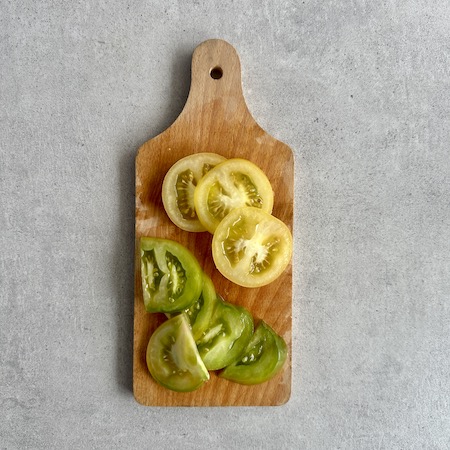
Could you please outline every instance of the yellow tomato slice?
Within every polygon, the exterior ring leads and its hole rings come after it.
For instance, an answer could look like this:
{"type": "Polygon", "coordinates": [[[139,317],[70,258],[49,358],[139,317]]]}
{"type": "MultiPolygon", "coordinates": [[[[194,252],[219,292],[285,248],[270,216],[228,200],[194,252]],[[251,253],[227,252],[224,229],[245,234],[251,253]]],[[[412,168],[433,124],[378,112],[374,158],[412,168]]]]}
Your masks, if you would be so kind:
{"type": "Polygon", "coordinates": [[[272,213],[274,196],[271,184],[264,172],[257,166],[248,160],[237,158],[233,158],[221,163],[207,173],[199,182],[194,193],[194,203],[198,218],[203,225],[212,234],[221,221],[234,209],[245,206],[258,208],[267,213],[272,213]]]}
{"type": "Polygon", "coordinates": [[[250,207],[243,207],[231,211],[219,224],[213,237],[212,244],[212,254],[217,269],[229,280],[243,287],[259,287],[269,284],[281,275],[291,261],[292,251],[292,236],[288,227],[280,220],[258,208],[250,207]]]}
{"type": "Polygon", "coordinates": [[[187,231],[196,232],[205,231],[205,229],[198,219],[194,205],[194,191],[199,181],[207,172],[220,163],[226,160],[223,156],[213,153],[197,153],[185,157],[176,162],[169,170],[164,179],[162,187],[162,199],[165,210],[172,222],[180,228],[187,231]]]}

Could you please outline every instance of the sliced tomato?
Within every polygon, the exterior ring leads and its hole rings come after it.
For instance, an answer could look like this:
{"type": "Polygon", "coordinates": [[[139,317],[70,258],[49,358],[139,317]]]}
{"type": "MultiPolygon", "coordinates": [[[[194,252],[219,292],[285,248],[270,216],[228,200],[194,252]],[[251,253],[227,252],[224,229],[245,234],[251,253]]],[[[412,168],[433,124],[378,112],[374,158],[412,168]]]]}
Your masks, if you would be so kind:
{"type": "Polygon", "coordinates": [[[238,360],[228,366],[221,372],[220,376],[232,381],[247,385],[258,384],[267,381],[275,376],[280,370],[286,361],[287,355],[287,346],[284,340],[268,325],[262,321],[256,329],[247,346],[241,355],[238,360]]]}
{"type": "Polygon", "coordinates": [[[187,231],[196,232],[205,231],[205,229],[198,219],[194,205],[194,191],[199,181],[207,172],[220,163],[226,160],[223,156],[213,153],[197,153],[185,157],[176,162],[169,170],[164,179],[162,187],[162,199],[165,210],[172,222],[180,228],[187,231]]]}
{"type": "Polygon", "coordinates": [[[200,355],[208,370],[218,370],[230,364],[237,359],[246,346],[253,332],[253,319],[250,313],[244,308],[224,301],[218,297],[213,314],[207,328],[196,341],[200,355]]]}
{"type": "Polygon", "coordinates": [[[209,325],[217,302],[217,298],[214,285],[211,279],[205,274],[203,274],[203,287],[202,292],[198,300],[189,308],[185,310],[190,322],[192,328],[192,332],[195,340],[200,338],[209,325]]]}
{"type": "Polygon", "coordinates": [[[165,387],[175,391],[185,392],[192,391],[199,388],[203,383],[209,379],[209,374],[198,352],[186,314],[182,313],[162,323],[155,331],[152,335],[147,346],[146,359],[147,365],[150,372],[153,377],[157,382],[165,387]]]}
{"type": "Polygon", "coordinates": [[[203,225],[209,232],[213,233],[222,219],[234,209],[243,206],[249,206],[261,209],[267,213],[271,213],[273,206],[274,197],[272,187],[268,178],[260,168],[248,160],[238,158],[234,158],[225,161],[208,172],[199,182],[194,192],[194,203],[198,218],[203,225]]]}
{"type": "Polygon", "coordinates": [[[228,214],[218,226],[212,240],[212,252],[215,265],[222,274],[231,281],[241,286],[248,287],[258,287],[266,285],[275,280],[286,268],[291,260],[292,252],[292,236],[288,227],[280,220],[258,208],[246,207],[235,209],[228,214]]]}
{"type": "Polygon", "coordinates": [[[198,299],[202,290],[203,282],[203,272],[195,256],[186,248],[175,241],[157,238],[143,237],[140,241],[142,286],[145,307],[148,312],[161,312],[170,313],[186,309],[198,299]]]}

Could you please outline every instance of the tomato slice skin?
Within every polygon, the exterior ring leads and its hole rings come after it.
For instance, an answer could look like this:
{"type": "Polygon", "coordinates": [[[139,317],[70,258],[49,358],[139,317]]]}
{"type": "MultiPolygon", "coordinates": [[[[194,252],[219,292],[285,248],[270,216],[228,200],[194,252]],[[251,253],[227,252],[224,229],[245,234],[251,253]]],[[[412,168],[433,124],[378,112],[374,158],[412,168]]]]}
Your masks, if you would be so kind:
{"type": "Polygon", "coordinates": [[[218,297],[213,314],[207,329],[204,330],[200,338],[196,340],[197,346],[201,357],[208,370],[218,370],[223,368],[230,364],[237,359],[244,349],[253,333],[253,319],[251,315],[245,308],[229,303],[218,297]]]}
{"type": "Polygon", "coordinates": [[[163,181],[162,190],[162,199],[164,208],[171,221],[180,228],[186,231],[195,232],[201,232],[206,230],[199,220],[196,213],[194,203],[194,191],[200,179],[210,170],[217,165],[226,160],[223,156],[213,153],[204,152],[189,155],[177,161],[167,172],[163,181]]]}
{"type": "Polygon", "coordinates": [[[146,357],[147,366],[152,377],[160,384],[169,389],[180,392],[189,392],[198,389],[203,383],[209,379],[209,374],[199,354],[190,328],[189,321],[185,313],[181,313],[162,323],[154,332],[150,338],[147,348],[146,357]]]}
{"type": "Polygon", "coordinates": [[[186,248],[175,241],[150,237],[141,237],[140,242],[141,264],[141,273],[144,304],[147,312],[160,312],[169,313],[181,311],[187,308],[199,298],[203,284],[202,270],[195,256],[186,248]]]}
{"type": "Polygon", "coordinates": [[[247,346],[238,360],[226,367],[219,375],[220,377],[242,384],[248,385],[259,384],[267,381],[274,377],[282,368],[287,358],[287,346],[284,340],[268,325],[262,320],[257,327],[247,346]]]}
{"type": "Polygon", "coordinates": [[[231,281],[241,286],[251,288],[263,286],[269,284],[281,275],[291,261],[292,251],[292,236],[288,227],[281,221],[273,216],[253,207],[244,207],[233,210],[221,221],[214,234],[212,242],[212,252],[214,261],[217,268],[222,274],[231,281]]]}
{"type": "Polygon", "coordinates": [[[196,212],[201,223],[210,233],[214,233],[221,220],[234,209],[245,206],[251,206],[262,210],[268,213],[272,212],[274,196],[270,181],[261,169],[250,161],[239,158],[232,158],[221,163],[208,172],[199,182],[194,192],[194,201],[196,212]]]}

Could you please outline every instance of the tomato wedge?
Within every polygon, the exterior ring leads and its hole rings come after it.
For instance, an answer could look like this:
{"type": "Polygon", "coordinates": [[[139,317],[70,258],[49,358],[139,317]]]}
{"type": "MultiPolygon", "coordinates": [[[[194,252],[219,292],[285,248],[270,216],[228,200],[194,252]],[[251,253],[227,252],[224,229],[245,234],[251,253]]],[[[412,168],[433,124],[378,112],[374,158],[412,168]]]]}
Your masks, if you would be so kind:
{"type": "Polygon", "coordinates": [[[198,352],[186,315],[182,313],[162,323],[155,331],[150,338],[147,348],[146,357],[147,366],[151,374],[156,381],[163,386],[174,391],[185,392],[192,391],[199,388],[203,383],[209,379],[209,374],[198,352]]]}
{"type": "Polygon", "coordinates": [[[226,160],[223,156],[213,153],[197,153],[185,157],[176,162],[169,170],[164,179],[162,187],[162,199],[165,210],[172,222],[180,228],[186,231],[197,232],[206,230],[198,219],[194,204],[194,191],[199,181],[207,172],[220,163],[226,160]]]}
{"type": "Polygon", "coordinates": [[[162,312],[169,313],[183,310],[191,305],[199,298],[203,284],[203,272],[195,256],[185,247],[174,241],[159,238],[143,237],[140,241],[141,263],[141,273],[144,303],[147,312],[162,312]]]}
{"type": "Polygon", "coordinates": [[[194,203],[198,218],[203,225],[209,232],[213,233],[222,219],[233,209],[244,206],[250,206],[261,209],[267,213],[271,213],[274,199],[273,192],[270,182],[262,170],[250,161],[239,158],[233,158],[223,162],[210,171],[199,181],[194,193],[194,203]]]}
{"type": "Polygon", "coordinates": [[[287,346],[284,340],[268,325],[262,320],[255,331],[243,353],[241,355],[238,360],[226,367],[220,374],[221,377],[238,383],[247,385],[258,384],[267,381],[273,377],[279,372],[287,358],[287,346]]]}
{"type": "Polygon", "coordinates": [[[253,332],[253,319],[250,313],[244,308],[227,302],[218,297],[212,316],[207,328],[203,332],[200,338],[196,340],[197,346],[201,357],[208,370],[217,370],[225,367],[237,359],[246,346],[253,332]]]}
{"type": "Polygon", "coordinates": [[[248,287],[258,287],[266,285],[275,280],[286,268],[291,260],[292,252],[292,236],[288,227],[280,220],[258,208],[244,207],[232,210],[218,226],[212,240],[212,252],[215,265],[222,274],[231,281],[241,286],[248,287]]]}
{"type": "Polygon", "coordinates": [[[191,325],[194,338],[196,340],[200,339],[203,333],[208,327],[211,321],[212,317],[217,301],[216,291],[212,281],[206,274],[203,274],[203,287],[202,292],[198,300],[194,302],[192,306],[185,310],[191,325]]]}

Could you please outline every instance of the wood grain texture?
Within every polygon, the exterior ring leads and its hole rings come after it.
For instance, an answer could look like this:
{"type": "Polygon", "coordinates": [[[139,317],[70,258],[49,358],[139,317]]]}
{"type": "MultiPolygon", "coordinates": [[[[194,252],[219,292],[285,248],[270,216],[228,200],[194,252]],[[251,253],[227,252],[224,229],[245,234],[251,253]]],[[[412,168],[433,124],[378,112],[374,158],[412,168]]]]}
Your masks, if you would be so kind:
{"type": "Polygon", "coordinates": [[[136,159],[136,229],[133,384],[134,396],[139,403],[150,406],[245,406],[280,405],[288,401],[291,389],[292,270],[291,263],[282,276],[268,286],[250,289],[237,286],[225,279],[215,268],[211,253],[212,234],[206,233],[191,233],[181,230],[172,223],[164,211],[161,198],[161,186],[166,172],[180,158],[198,152],[215,152],[228,158],[239,157],[253,161],[266,173],[272,185],[275,195],[273,215],[284,221],[292,231],[293,213],[293,185],[294,163],[291,149],[265,132],[255,121],[248,110],[242,93],[240,61],[235,49],[223,40],[209,40],[198,46],[193,53],[191,88],[185,107],[177,119],[167,130],[147,142],[139,149],[136,159]],[[139,238],[143,236],[162,237],[180,242],[193,252],[206,272],[212,279],[217,290],[227,301],[244,306],[252,313],[256,324],[261,318],[274,328],[285,340],[289,349],[289,357],[281,373],[268,382],[254,386],[244,386],[221,379],[211,372],[211,379],[198,390],[190,393],[176,393],[159,386],[152,378],[147,369],[145,358],[147,343],[152,333],[164,319],[163,315],[146,313],[143,302],[140,271],[139,238]],[[221,79],[213,79],[210,70],[219,66],[223,73],[221,79]]]}

